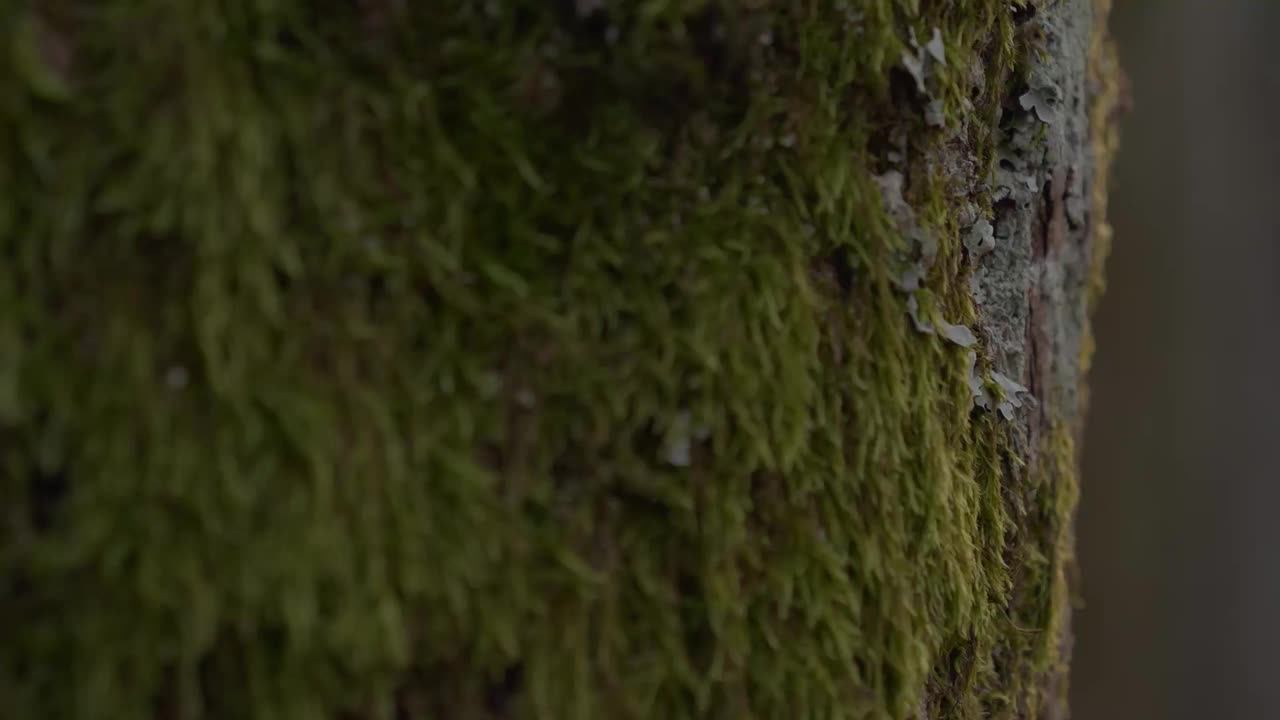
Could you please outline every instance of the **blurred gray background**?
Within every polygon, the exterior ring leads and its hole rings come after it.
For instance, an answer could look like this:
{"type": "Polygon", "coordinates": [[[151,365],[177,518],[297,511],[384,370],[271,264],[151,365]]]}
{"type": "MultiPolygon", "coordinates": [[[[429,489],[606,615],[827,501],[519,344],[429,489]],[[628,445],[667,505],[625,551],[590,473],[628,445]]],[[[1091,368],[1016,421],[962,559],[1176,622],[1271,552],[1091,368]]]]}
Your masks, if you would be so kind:
{"type": "Polygon", "coordinates": [[[1117,0],[1112,23],[1131,82],[1134,106],[1124,122],[1111,202],[1116,239],[1108,270],[1108,292],[1094,321],[1099,347],[1091,377],[1093,399],[1084,448],[1084,484],[1078,524],[1084,603],[1074,619],[1077,636],[1072,681],[1073,716],[1079,720],[1147,718],[1280,718],[1280,399],[1280,126],[1280,3],[1275,0],[1117,0]]]}

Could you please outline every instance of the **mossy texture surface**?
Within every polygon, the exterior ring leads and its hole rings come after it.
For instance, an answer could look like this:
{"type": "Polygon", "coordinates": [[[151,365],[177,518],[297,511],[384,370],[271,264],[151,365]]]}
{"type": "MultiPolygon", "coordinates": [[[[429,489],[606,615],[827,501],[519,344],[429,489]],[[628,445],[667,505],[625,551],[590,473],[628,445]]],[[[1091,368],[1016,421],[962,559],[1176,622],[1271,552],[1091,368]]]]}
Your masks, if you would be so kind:
{"type": "Polygon", "coordinates": [[[1013,448],[1011,423],[973,406],[965,350],[913,328],[898,281],[913,251],[875,179],[897,162],[914,217],[938,246],[916,296],[929,317],[973,325],[960,204],[991,210],[986,189],[957,193],[939,152],[967,157],[981,174],[994,166],[999,109],[1030,47],[1014,22],[1028,10],[1006,0],[468,2],[225,0],[0,3],[0,533],[0,716],[16,718],[969,718],[1026,715],[1054,658],[1062,588],[1062,536],[1075,494],[1069,433],[1056,432],[1031,464],[1013,448]],[[901,62],[937,30],[946,50],[917,88],[901,62]]]}

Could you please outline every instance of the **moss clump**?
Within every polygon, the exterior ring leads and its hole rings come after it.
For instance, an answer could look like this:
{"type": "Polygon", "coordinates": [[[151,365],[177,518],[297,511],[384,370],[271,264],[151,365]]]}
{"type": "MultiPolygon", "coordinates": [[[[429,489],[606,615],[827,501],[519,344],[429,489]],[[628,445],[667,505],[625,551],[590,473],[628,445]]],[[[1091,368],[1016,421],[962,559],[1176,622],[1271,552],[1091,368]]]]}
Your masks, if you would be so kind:
{"type": "Polygon", "coordinates": [[[1015,469],[1003,425],[972,411],[963,352],[912,330],[893,282],[906,247],[873,182],[894,128],[907,155],[908,199],[940,243],[925,288],[946,318],[970,318],[955,211],[942,174],[923,161],[943,137],[895,79],[903,51],[938,27],[948,56],[926,80],[981,167],[993,163],[989,129],[1016,52],[1010,3],[883,0],[852,2],[345,2],[5,3],[0,15],[8,55],[0,65],[0,501],[7,511],[0,533],[0,715],[43,718],[686,717],[909,718],[923,706],[970,718],[1023,704],[1051,644],[1056,541],[1015,509],[1029,475],[1015,469]]]}
{"type": "MultiPolygon", "coordinates": [[[[1093,100],[1090,109],[1090,147],[1094,170],[1094,181],[1090,200],[1093,223],[1090,234],[1093,242],[1088,303],[1091,311],[1097,304],[1106,288],[1103,270],[1111,246],[1113,231],[1108,220],[1109,175],[1111,164],[1119,143],[1117,116],[1124,111],[1127,102],[1126,91],[1116,49],[1106,26],[1113,0],[1093,0],[1095,24],[1089,51],[1089,81],[1093,100]]],[[[1087,333],[1081,349],[1081,367],[1086,371],[1090,366],[1094,347],[1092,335],[1087,333]]]]}

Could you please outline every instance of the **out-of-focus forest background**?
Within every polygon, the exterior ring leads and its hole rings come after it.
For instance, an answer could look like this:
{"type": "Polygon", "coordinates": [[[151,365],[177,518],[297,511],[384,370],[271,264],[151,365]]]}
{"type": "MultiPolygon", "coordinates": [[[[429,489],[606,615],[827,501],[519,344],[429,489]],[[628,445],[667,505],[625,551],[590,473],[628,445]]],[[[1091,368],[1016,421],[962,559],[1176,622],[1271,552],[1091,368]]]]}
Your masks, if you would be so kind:
{"type": "Polygon", "coordinates": [[[1084,450],[1084,485],[1078,525],[1085,605],[1075,616],[1077,639],[1073,669],[1073,716],[1081,720],[1144,718],[1280,718],[1280,432],[1280,57],[1275,50],[1280,23],[1280,3],[1263,0],[1117,0],[1112,22],[1131,83],[1134,106],[1125,120],[1111,203],[1116,240],[1108,271],[1110,287],[1095,321],[1099,349],[1091,377],[1093,396],[1084,450]]]}

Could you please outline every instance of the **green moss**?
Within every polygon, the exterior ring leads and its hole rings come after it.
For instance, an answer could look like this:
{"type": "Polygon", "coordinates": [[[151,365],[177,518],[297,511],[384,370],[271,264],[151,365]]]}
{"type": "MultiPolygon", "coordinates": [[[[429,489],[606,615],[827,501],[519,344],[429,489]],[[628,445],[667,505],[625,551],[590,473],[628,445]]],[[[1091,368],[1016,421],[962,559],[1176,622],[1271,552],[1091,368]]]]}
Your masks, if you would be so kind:
{"type": "Polygon", "coordinates": [[[1008,2],[628,2],[582,19],[569,2],[305,3],[288,0],[205,4],[125,1],[0,9],[15,60],[0,71],[0,440],[0,503],[9,510],[0,538],[0,714],[17,717],[715,717],[910,718],[923,703],[948,717],[982,717],[1025,703],[1051,655],[1059,534],[1047,531],[1068,486],[1016,470],[1003,424],[972,411],[963,352],[912,329],[892,281],[906,244],[884,212],[875,182],[888,126],[907,128],[910,199],[941,244],[926,286],[946,318],[972,319],[947,179],[922,161],[944,138],[890,80],[909,36],[941,28],[949,60],[929,81],[982,167],[991,167],[995,102],[1017,54],[1008,2]],[[990,75],[971,110],[973,59],[990,75]]]}
{"type": "MultiPolygon", "coordinates": [[[[1126,104],[1126,92],[1115,46],[1106,26],[1112,0],[1093,0],[1095,22],[1089,53],[1089,77],[1092,93],[1090,112],[1090,145],[1094,168],[1094,179],[1090,201],[1092,224],[1090,235],[1092,243],[1088,304],[1091,311],[1096,307],[1105,289],[1104,265],[1110,252],[1113,234],[1108,211],[1110,168],[1119,143],[1117,118],[1126,104]]],[[[1094,346],[1092,334],[1087,332],[1081,350],[1081,366],[1086,372],[1091,363],[1094,346]]]]}

